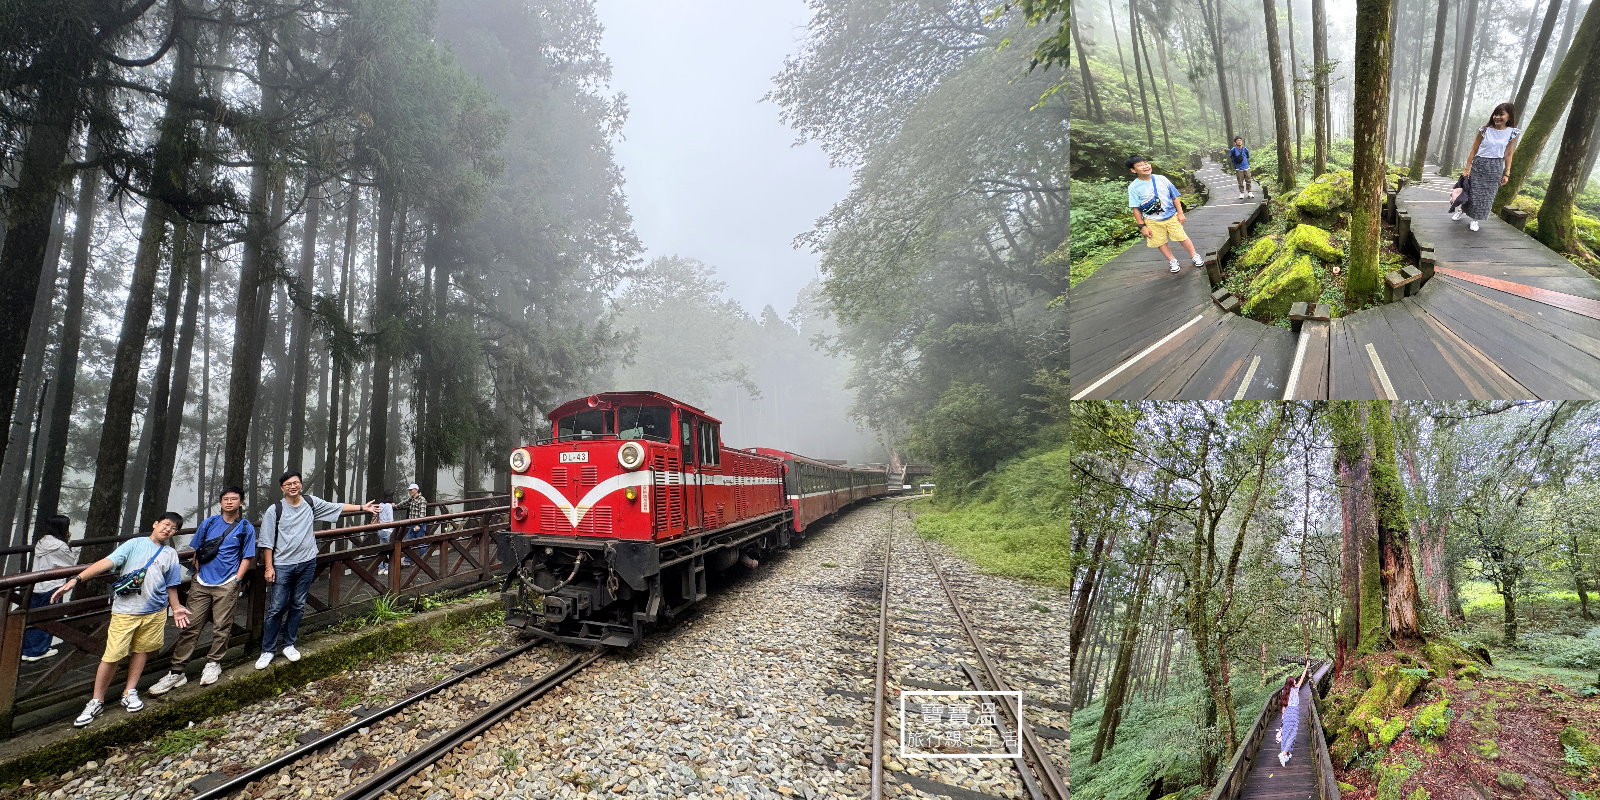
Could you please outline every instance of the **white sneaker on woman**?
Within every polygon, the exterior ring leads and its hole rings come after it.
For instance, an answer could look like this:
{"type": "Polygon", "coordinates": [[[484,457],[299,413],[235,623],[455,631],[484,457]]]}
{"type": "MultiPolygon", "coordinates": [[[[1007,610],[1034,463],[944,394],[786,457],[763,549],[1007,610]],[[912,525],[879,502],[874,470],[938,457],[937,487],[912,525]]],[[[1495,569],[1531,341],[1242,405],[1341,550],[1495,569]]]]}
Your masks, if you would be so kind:
{"type": "Polygon", "coordinates": [[[1459,209],[1452,213],[1451,218],[1452,221],[1459,221],[1463,215],[1463,211],[1459,209]]]}
{"type": "Polygon", "coordinates": [[[1279,758],[1280,764],[1286,767],[1290,759],[1290,753],[1280,753],[1279,758]]]}
{"type": "Polygon", "coordinates": [[[1469,230],[1474,231],[1479,231],[1479,224],[1477,220],[1474,220],[1469,223],[1469,230]]]}

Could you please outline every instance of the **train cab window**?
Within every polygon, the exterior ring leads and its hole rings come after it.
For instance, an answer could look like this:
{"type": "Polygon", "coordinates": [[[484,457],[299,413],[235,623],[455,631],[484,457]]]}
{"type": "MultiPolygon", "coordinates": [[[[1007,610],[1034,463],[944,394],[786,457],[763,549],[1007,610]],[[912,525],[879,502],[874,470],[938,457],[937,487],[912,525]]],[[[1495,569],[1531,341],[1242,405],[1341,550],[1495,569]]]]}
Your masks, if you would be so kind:
{"type": "Polygon", "coordinates": [[[720,444],[717,425],[702,421],[700,425],[700,444],[701,464],[716,465],[720,463],[720,444]]]}
{"type": "Polygon", "coordinates": [[[608,409],[595,409],[577,413],[558,420],[558,438],[562,441],[591,439],[615,433],[612,412],[608,409]]]}
{"type": "Polygon", "coordinates": [[[693,424],[689,419],[680,419],[681,458],[684,466],[687,467],[694,463],[693,424]]]}
{"type": "Polygon", "coordinates": [[[619,437],[623,439],[644,439],[665,442],[670,441],[671,431],[670,409],[662,406],[630,406],[617,409],[619,437]]]}

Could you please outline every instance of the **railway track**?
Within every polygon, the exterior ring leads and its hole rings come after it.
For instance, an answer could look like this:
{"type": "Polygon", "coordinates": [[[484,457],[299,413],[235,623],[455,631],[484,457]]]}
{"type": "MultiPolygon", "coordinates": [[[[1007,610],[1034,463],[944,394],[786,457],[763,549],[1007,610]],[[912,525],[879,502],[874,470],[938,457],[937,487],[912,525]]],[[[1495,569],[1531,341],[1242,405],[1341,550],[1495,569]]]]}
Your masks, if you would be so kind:
{"type": "MultiPolygon", "coordinates": [[[[338,795],[338,800],[374,800],[433,763],[445,754],[483,732],[575,675],[601,657],[605,651],[596,649],[575,655],[499,701],[472,715],[453,729],[432,737],[419,747],[401,756],[388,766],[381,768],[358,785],[338,795]]],[[[282,773],[301,761],[333,746],[350,735],[400,713],[465,681],[482,675],[521,656],[551,645],[543,641],[530,641],[411,694],[387,706],[217,785],[193,795],[189,800],[213,800],[233,796],[252,784],[282,773]]]]}
{"type": "MultiPolygon", "coordinates": [[[[896,502],[890,509],[881,568],[877,647],[873,696],[873,739],[870,783],[872,800],[884,798],[887,784],[885,742],[889,738],[889,684],[891,660],[892,585],[896,570],[896,521],[903,513],[909,522],[908,499],[896,502]]],[[[972,692],[1010,692],[1015,690],[990,655],[949,581],[945,577],[929,545],[924,540],[919,547],[902,548],[899,573],[910,578],[920,568],[931,574],[946,605],[940,610],[955,615],[966,651],[974,656],[971,660],[961,659],[958,666],[972,692]],[[915,564],[919,559],[926,567],[915,564]]],[[[1033,800],[1068,800],[1066,780],[1025,720],[1018,717],[1020,709],[1001,701],[994,706],[997,713],[991,723],[1001,742],[1018,741],[1021,756],[1008,759],[1014,766],[1024,791],[1033,800]]],[[[930,610],[926,590],[919,597],[908,591],[902,599],[908,603],[921,601],[923,611],[930,610]]],[[[933,686],[902,675],[902,684],[933,686]]],[[[911,712],[902,710],[902,720],[912,717],[911,712]]]]}

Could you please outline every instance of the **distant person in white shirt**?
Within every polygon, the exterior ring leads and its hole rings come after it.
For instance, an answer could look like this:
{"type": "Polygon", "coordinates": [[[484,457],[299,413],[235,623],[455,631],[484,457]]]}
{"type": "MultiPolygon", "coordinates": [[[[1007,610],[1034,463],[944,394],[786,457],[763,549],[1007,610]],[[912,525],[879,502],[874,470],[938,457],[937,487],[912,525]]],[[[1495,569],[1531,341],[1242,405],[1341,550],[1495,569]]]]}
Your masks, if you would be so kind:
{"type": "MultiPolygon", "coordinates": [[[[41,519],[36,531],[37,536],[33,550],[33,571],[40,571],[76,565],[79,560],[68,543],[70,519],[65,515],[55,514],[41,519]]],[[[58,650],[51,646],[53,637],[42,629],[28,628],[25,634],[22,655],[24,661],[37,661],[57,655],[58,650]]],[[[52,604],[51,597],[55,590],[67,582],[66,577],[38,583],[33,588],[29,608],[38,608],[52,604]]]]}

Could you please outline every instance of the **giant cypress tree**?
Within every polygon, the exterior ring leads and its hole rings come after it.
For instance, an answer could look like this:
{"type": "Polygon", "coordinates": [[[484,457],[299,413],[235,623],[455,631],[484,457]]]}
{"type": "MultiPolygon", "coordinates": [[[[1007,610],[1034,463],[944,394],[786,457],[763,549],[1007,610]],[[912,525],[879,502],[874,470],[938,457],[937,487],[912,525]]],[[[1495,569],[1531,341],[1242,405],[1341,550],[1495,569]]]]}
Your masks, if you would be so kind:
{"type": "Polygon", "coordinates": [[[1350,261],[1346,287],[1346,297],[1351,307],[1360,307],[1377,298],[1380,285],[1380,218],[1386,170],[1384,146],[1388,117],[1392,44],[1390,20],[1394,8],[1390,0],[1357,0],[1355,72],[1354,95],[1361,99],[1354,110],[1353,194],[1350,230],[1350,261]]]}
{"type": "Polygon", "coordinates": [[[1341,576],[1344,597],[1336,643],[1340,662],[1390,648],[1396,640],[1421,639],[1421,602],[1410,550],[1404,488],[1401,484],[1390,404],[1386,401],[1334,403],[1329,418],[1335,447],[1334,464],[1340,494],[1342,518],[1341,576]]]}

